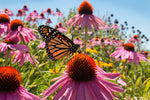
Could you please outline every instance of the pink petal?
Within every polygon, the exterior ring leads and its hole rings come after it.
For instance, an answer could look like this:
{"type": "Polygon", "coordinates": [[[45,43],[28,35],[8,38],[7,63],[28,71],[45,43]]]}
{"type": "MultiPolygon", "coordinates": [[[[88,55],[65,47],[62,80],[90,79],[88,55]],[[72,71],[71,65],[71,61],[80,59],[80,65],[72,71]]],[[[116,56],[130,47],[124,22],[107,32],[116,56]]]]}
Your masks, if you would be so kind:
{"type": "MultiPolygon", "coordinates": [[[[53,100],[59,100],[60,98],[66,90],[70,84],[71,82],[67,82],[67,83],[63,85],[56,95],[54,96],[53,100]]],[[[74,83],[72,83],[72,84],[73,84],[74,83]]]]}
{"type": "Polygon", "coordinates": [[[73,92],[74,86],[75,84],[71,82],[71,83],[65,91],[61,99],[62,100],[70,100],[71,97],[73,92]]]}
{"type": "MultiPolygon", "coordinates": [[[[77,100],[77,96],[79,85],[79,83],[75,82],[74,81],[75,86],[74,87],[72,97],[71,95],[70,100],[77,100]]],[[[72,82],[73,82],[73,81],[72,80],[72,82]]]]}
{"type": "Polygon", "coordinates": [[[43,99],[45,99],[56,91],[60,86],[68,81],[69,81],[68,77],[63,77],[65,78],[62,78],[56,82],[46,90],[41,94],[45,95],[43,97],[43,99]]]}
{"type": "Polygon", "coordinates": [[[100,73],[98,76],[98,77],[106,79],[115,80],[120,76],[120,73],[100,73]]]}
{"type": "Polygon", "coordinates": [[[98,97],[97,97],[95,92],[97,91],[93,90],[93,88],[91,82],[88,82],[87,85],[87,87],[91,95],[92,98],[94,98],[90,100],[99,100],[98,97]]]}
{"type": "Polygon", "coordinates": [[[85,100],[84,87],[83,83],[81,81],[79,84],[79,87],[77,91],[78,91],[77,94],[77,100],[85,100]]]}
{"type": "Polygon", "coordinates": [[[95,80],[92,81],[93,92],[94,90],[97,97],[98,98],[100,99],[98,100],[113,100],[112,97],[111,92],[105,87],[95,79],[95,80]]]}
{"type": "Polygon", "coordinates": [[[84,91],[85,93],[84,92],[85,96],[85,100],[95,100],[95,98],[92,94],[92,93],[89,92],[94,92],[92,91],[89,89],[88,90],[88,85],[86,85],[91,83],[89,82],[84,83],[86,82],[81,83],[83,84],[84,91]]]}
{"type": "Polygon", "coordinates": [[[15,49],[25,51],[29,51],[30,48],[28,46],[20,44],[15,44],[13,45],[9,44],[8,47],[12,49],[15,49]]]}
{"type": "Polygon", "coordinates": [[[122,85],[127,86],[127,85],[120,77],[117,81],[118,83],[122,85]]]}
{"type": "Polygon", "coordinates": [[[0,93],[0,97],[2,100],[6,100],[6,93],[0,93]]]}
{"type": "Polygon", "coordinates": [[[110,91],[119,92],[124,92],[124,89],[118,85],[117,85],[113,83],[102,79],[103,78],[98,78],[100,83],[101,82],[108,88],[112,90],[110,91]]]}

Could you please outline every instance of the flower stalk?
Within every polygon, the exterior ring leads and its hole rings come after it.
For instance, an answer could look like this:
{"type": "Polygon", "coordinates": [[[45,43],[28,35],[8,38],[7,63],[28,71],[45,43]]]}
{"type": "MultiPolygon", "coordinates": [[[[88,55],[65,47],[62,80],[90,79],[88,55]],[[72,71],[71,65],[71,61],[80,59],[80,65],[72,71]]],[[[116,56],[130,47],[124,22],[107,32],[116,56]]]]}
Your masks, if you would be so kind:
{"type": "MultiPolygon", "coordinates": [[[[49,86],[48,82],[46,80],[43,76],[42,73],[39,68],[38,65],[37,66],[31,54],[31,52],[29,52],[29,54],[34,64],[34,65],[38,71],[40,75],[43,79],[45,83],[49,86]]],[[[22,40],[24,45],[26,45],[26,44],[22,35],[21,34],[21,38],[22,40]]]]}
{"type": "Polygon", "coordinates": [[[8,62],[8,60],[10,52],[10,48],[7,48],[6,60],[5,61],[5,66],[7,66],[8,62]]]}
{"type": "Polygon", "coordinates": [[[85,42],[84,49],[84,53],[86,53],[86,47],[87,43],[88,31],[88,27],[86,25],[85,30],[85,42]]]}

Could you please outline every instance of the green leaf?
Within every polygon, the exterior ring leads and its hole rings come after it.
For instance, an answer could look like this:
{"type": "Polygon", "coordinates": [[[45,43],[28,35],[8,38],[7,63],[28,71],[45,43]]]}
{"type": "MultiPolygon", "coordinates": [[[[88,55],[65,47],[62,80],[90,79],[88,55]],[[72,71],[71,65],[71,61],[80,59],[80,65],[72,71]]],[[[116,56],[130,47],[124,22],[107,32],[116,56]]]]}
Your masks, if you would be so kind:
{"type": "Polygon", "coordinates": [[[30,78],[31,76],[34,72],[36,70],[32,69],[29,75],[30,78]]]}
{"type": "Polygon", "coordinates": [[[139,78],[136,80],[136,82],[135,86],[138,86],[141,80],[141,77],[137,77],[139,78]]]}
{"type": "Polygon", "coordinates": [[[144,91],[144,95],[145,97],[150,87],[150,80],[149,80],[146,85],[144,91]]]}

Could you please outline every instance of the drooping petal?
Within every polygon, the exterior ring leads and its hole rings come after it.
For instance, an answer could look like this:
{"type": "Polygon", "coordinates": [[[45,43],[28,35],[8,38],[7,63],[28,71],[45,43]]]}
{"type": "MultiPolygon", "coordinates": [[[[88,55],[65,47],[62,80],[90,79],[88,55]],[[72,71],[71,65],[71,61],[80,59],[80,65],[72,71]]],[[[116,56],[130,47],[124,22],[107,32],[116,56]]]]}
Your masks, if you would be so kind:
{"type": "Polygon", "coordinates": [[[53,100],[59,100],[62,95],[63,97],[63,94],[70,85],[70,84],[74,84],[75,83],[67,82],[66,81],[66,85],[65,83],[54,97],[53,100]]]}
{"type": "Polygon", "coordinates": [[[10,44],[7,46],[11,49],[17,50],[15,49],[20,50],[27,52],[25,51],[29,51],[30,48],[28,46],[20,44],[12,44],[14,45],[10,44]]]}
{"type": "Polygon", "coordinates": [[[64,78],[60,79],[51,86],[41,94],[45,95],[43,97],[43,99],[45,99],[56,91],[62,84],[66,83],[67,80],[68,82],[68,77],[62,77],[64,78]]]}
{"type": "Polygon", "coordinates": [[[120,73],[98,73],[100,74],[96,77],[101,77],[105,79],[116,80],[120,75],[120,73]]]}
{"type": "Polygon", "coordinates": [[[96,80],[93,80],[91,84],[92,84],[94,94],[95,93],[97,97],[98,98],[100,99],[98,100],[113,100],[110,90],[109,90],[106,88],[95,79],[96,80]]]}
{"type": "Polygon", "coordinates": [[[112,91],[117,92],[124,92],[124,89],[118,85],[117,85],[113,83],[102,79],[103,78],[98,78],[99,80],[99,82],[101,82],[108,88],[112,91]]]}
{"type": "Polygon", "coordinates": [[[127,85],[120,77],[117,81],[118,83],[122,85],[127,86],[127,85]]]}

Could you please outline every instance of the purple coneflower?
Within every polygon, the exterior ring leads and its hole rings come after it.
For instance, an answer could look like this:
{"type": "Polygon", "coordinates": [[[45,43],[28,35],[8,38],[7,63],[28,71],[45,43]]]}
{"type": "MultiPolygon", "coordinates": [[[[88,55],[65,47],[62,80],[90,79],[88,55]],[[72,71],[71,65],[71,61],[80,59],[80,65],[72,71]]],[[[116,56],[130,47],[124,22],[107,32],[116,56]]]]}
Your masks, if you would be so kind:
{"type": "Polygon", "coordinates": [[[18,19],[14,19],[16,20],[12,20],[10,23],[10,28],[11,32],[7,35],[10,36],[15,35],[17,39],[18,37],[20,41],[21,40],[22,42],[22,36],[26,43],[27,41],[29,44],[31,38],[31,40],[36,40],[34,39],[38,38],[32,31],[38,32],[37,31],[33,29],[29,29],[24,27],[24,23],[20,20],[18,19]]]}
{"type": "Polygon", "coordinates": [[[73,26],[75,27],[79,25],[81,28],[89,27],[87,28],[90,29],[93,27],[97,30],[99,29],[99,25],[104,25],[104,23],[100,18],[96,17],[93,13],[93,7],[92,6],[88,1],[84,0],[80,5],[78,9],[78,14],[73,17],[68,21],[67,22],[68,25],[73,26]]]}
{"type": "Polygon", "coordinates": [[[112,40],[111,39],[103,38],[102,38],[100,42],[101,45],[105,45],[105,46],[109,45],[113,45],[112,40]]]}
{"type": "Polygon", "coordinates": [[[25,11],[24,11],[21,9],[19,9],[17,14],[16,15],[17,17],[22,16],[26,16],[25,11]]]}
{"type": "Polygon", "coordinates": [[[67,33],[68,30],[64,28],[57,28],[57,30],[63,33],[63,32],[67,33]]]}
{"type": "Polygon", "coordinates": [[[147,51],[142,51],[141,54],[142,54],[146,57],[144,58],[148,58],[149,52],[147,51]]]}
{"type": "Polygon", "coordinates": [[[123,41],[122,43],[121,40],[118,40],[114,39],[116,40],[112,39],[112,42],[114,46],[120,47],[124,45],[123,41]]]}
{"type": "Polygon", "coordinates": [[[64,27],[63,26],[61,22],[57,25],[56,24],[56,29],[59,31],[63,33],[63,32],[67,32],[68,30],[64,27]]]}
{"type": "Polygon", "coordinates": [[[54,12],[50,9],[52,8],[47,8],[47,10],[42,12],[46,13],[45,12],[49,15],[54,15],[54,12]]]}
{"type": "Polygon", "coordinates": [[[98,36],[95,37],[95,38],[91,40],[92,44],[92,46],[95,46],[100,45],[100,40],[98,36]]]}
{"type": "Polygon", "coordinates": [[[6,37],[5,42],[1,42],[0,45],[0,52],[5,52],[9,49],[14,50],[21,50],[27,52],[25,51],[29,51],[29,47],[25,46],[27,45],[17,44],[18,41],[17,38],[13,37],[14,38],[10,37],[8,38],[7,39],[6,37]]]}
{"type": "Polygon", "coordinates": [[[7,67],[0,67],[0,99],[3,100],[42,100],[41,98],[37,96],[26,91],[26,89],[21,86],[22,80],[21,81],[21,76],[17,70],[12,67],[11,67],[5,66],[7,67]]]}
{"type": "Polygon", "coordinates": [[[0,14],[0,36],[1,38],[1,34],[5,35],[5,33],[9,31],[9,29],[10,17],[8,15],[4,14],[0,14]]]}
{"type": "Polygon", "coordinates": [[[100,18],[96,17],[93,13],[93,8],[92,6],[88,1],[84,0],[80,5],[78,9],[78,14],[77,14],[66,22],[67,24],[71,26],[75,27],[79,26],[77,27],[85,28],[85,39],[84,52],[86,52],[86,46],[88,34],[87,31],[88,33],[88,29],[92,29],[90,28],[94,27],[94,29],[98,30],[100,25],[104,25],[104,23],[100,18]]]}
{"type": "Polygon", "coordinates": [[[31,13],[26,17],[25,21],[26,19],[29,23],[30,21],[31,23],[32,19],[33,14],[31,13]]]}
{"type": "Polygon", "coordinates": [[[43,12],[38,16],[38,19],[46,19],[43,12]]]}
{"type": "Polygon", "coordinates": [[[122,60],[127,59],[131,62],[135,62],[137,64],[141,61],[139,60],[143,60],[146,61],[147,59],[143,56],[145,55],[140,54],[135,51],[135,46],[134,45],[130,43],[126,43],[126,45],[125,43],[123,48],[120,48],[118,47],[115,52],[110,55],[110,57],[115,57],[115,59],[119,59],[120,56],[122,60]]]}
{"type": "Polygon", "coordinates": [[[28,5],[24,5],[22,9],[24,11],[29,11],[28,7],[26,6],[28,5]]]}
{"type": "Polygon", "coordinates": [[[76,44],[82,45],[81,44],[83,43],[81,39],[80,39],[78,35],[73,42],[76,44]]]}
{"type": "Polygon", "coordinates": [[[99,29],[103,29],[102,30],[110,28],[107,26],[109,25],[104,24],[104,26],[100,26],[99,29]]]}
{"type": "Polygon", "coordinates": [[[115,24],[110,27],[113,29],[119,29],[118,25],[116,24],[115,24]]]}
{"type": "Polygon", "coordinates": [[[31,13],[36,16],[38,15],[38,12],[35,10],[31,13]]]}
{"type": "Polygon", "coordinates": [[[52,23],[51,19],[49,18],[48,17],[46,23],[48,26],[51,22],[52,23]]]}
{"type": "Polygon", "coordinates": [[[38,16],[33,13],[30,13],[26,18],[27,21],[29,22],[33,21],[31,22],[36,22],[38,18],[38,16]]]}
{"type": "Polygon", "coordinates": [[[35,63],[39,63],[38,62],[34,57],[33,55],[30,56],[30,54],[29,54],[27,50],[27,52],[19,50],[17,51],[13,51],[10,53],[10,57],[13,55],[15,55],[13,60],[13,64],[14,63],[20,62],[20,67],[21,65],[22,67],[25,62],[29,62],[33,64],[34,64],[35,61],[35,63]],[[32,57],[31,59],[31,56],[33,56],[32,57]],[[32,59],[33,58],[33,60],[32,59]],[[34,62],[33,61],[34,60],[34,62]]]}
{"type": "Polygon", "coordinates": [[[140,38],[139,40],[138,35],[135,35],[129,39],[128,42],[134,43],[135,42],[139,43],[140,42],[140,38]]]}
{"type": "Polygon", "coordinates": [[[0,13],[3,14],[7,14],[9,16],[14,16],[14,14],[10,9],[9,11],[6,7],[3,12],[3,10],[0,10],[0,13]]]}
{"type": "Polygon", "coordinates": [[[118,73],[104,73],[104,71],[97,66],[96,65],[93,59],[88,56],[84,54],[79,54],[75,56],[69,61],[69,62],[67,66],[67,71],[65,71],[63,75],[53,80],[59,80],[42,93],[44,96],[43,98],[44,100],[51,95],[61,86],[60,90],[58,92],[54,97],[53,100],[94,100],[113,100],[113,98],[117,98],[114,94],[113,92],[123,92],[124,90],[123,88],[109,81],[105,80],[106,79],[115,80],[121,75],[118,73]]]}

